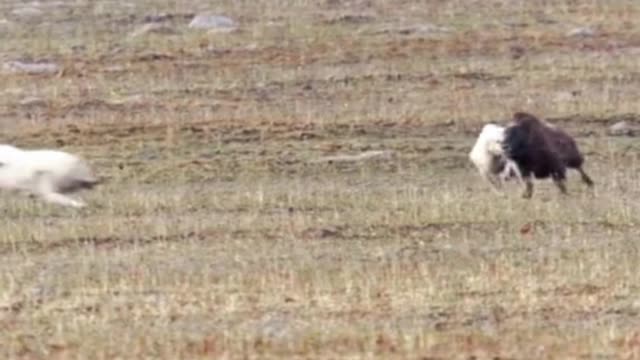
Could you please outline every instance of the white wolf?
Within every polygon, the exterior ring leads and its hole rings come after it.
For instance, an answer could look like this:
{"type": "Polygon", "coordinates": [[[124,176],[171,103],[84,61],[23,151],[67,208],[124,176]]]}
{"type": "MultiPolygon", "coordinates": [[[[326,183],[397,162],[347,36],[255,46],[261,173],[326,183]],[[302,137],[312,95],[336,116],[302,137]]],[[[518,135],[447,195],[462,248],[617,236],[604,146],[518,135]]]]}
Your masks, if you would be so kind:
{"type": "Polygon", "coordinates": [[[486,124],[482,130],[469,154],[469,158],[479,171],[480,175],[492,185],[492,189],[497,192],[501,188],[503,183],[514,176],[519,182],[523,181],[521,174],[517,165],[514,161],[507,157],[503,149],[503,142],[505,134],[505,128],[501,126],[493,124],[486,124]]]}
{"type": "Polygon", "coordinates": [[[93,174],[86,162],[77,156],[62,151],[46,149],[24,150],[10,145],[0,144],[0,189],[22,192],[39,197],[45,201],[56,204],[78,208],[86,206],[83,201],[70,198],[66,195],[82,189],[90,189],[100,182],[93,174]]]}

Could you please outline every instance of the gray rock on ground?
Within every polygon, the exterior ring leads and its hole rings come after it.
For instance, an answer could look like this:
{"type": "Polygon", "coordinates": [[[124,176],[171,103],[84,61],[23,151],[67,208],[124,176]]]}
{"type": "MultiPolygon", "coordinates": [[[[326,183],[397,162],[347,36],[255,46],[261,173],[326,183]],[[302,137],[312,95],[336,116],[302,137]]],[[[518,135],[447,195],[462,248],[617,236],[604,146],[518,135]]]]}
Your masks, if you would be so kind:
{"type": "Polygon", "coordinates": [[[38,17],[42,15],[43,15],[43,11],[39,9],[34,7],[26,6],[27,7],[23,7],[17,8],[11,11],[12,15],[24,18],[38,17]]]}
{"type": "Polygon", "coordinates": [[[231,32],[237,30],[238,24],[232,19],[228,17],[220,15],[208,14],[197,14],[192,20],[187,27],[194,29],[209,30],[209,32],[231,32]]]}
{"type": "Polygon", "coordinates": [[[609,127],[608,134],[612,136],[633,136],[639,129],[626,121],[620,121],[609,127]]]}
{"type": "Polygon", "coordinates": [[[596,35],[596,31],[593,28],[589,27],[579,27],[572,29],[567,32],[566,35],[570,37],[592,37],[596,35]]]}
{"type": "Polygon", "coordinates": [[[276,312],[271,312],[265,314],[260,318],[247,324],[249,329],[252,329],[255,335],[268,341],[283,344],[293,341],[308,327],[308,324],[290,315],[276,312]]]}
{"type": "Polygon", "coordinates": [[[353,155],[349,155],[345,154],[343,155],[327,156],[312,160],[311,163],[336,163],[357,162],[364,161],[372,159],[389,159],[393,157],[394,153],[392,151],[374,150],[367,151],[357,154],[353,155]]]}
{"type": "Polygon", "coordinates": [[[426,36],[449,34],[453,33],[455,31],[451,28],[437,25],[429,23],[422,23],[418,24],[401,25],[395,24],[388,24],[384,25],[378,29],[373,31],[373,34],[384,34],[393,33],[403,35],[426,36]]]}
{"type": "Polygon", "coordinates": [[[60,66],[54,63],[47,62],[37,63],[33,62],[13,61],[8,61],[3,64],[2,68],[5,72],[14,73],[42,74],[53,74],[58,72],[61,70],[60,66]]]}
{"type": "Polygon", "coordinates": [[[43,107],[47,105],[47,101],[41,98],[37,97],[30,96],[23,99],[18,103],[21,105],[27,107],[43,107]]]}

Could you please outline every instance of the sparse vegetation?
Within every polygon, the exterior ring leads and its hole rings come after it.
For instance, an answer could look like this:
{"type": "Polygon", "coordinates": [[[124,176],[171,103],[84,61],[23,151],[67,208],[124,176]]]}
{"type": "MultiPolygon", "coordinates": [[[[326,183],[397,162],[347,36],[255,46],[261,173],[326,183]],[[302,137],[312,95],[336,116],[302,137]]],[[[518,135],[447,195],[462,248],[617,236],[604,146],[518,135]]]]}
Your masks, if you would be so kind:
{"type": "Polygon", "coordinates": [[[636,1],[333,1],[62,1],[45,9],[37,20],[11,11],[28,3],[5,2],[0,9],[9,22],[0,24],[0,49],[4,60],[48,61],[62,66],[62,72],[38,75],[3,73],[0,101],[3,141],[23,147],[57,147],[83,156],[110,182],[83,197],[91,206],[78,212],[3,193],[0,246],[0,353],[5,359],[122,358],[366,358],[634,358],[640,356],[638,242],[640,145],[634,137],[607,137],[607,126],[621,120],[637,125],[640,114],[638,64],[640,3],[636,1]],[[517,109],[546,116],[575,136],[587,159],[588,173],[598,180],[594,195],[580,186],[569,186],[571,196],[562,199],[550,183],[536,185],[536,198],[524,201],[514,185],[508,198],[498,198],[480,183],[467,155],[483,123],[508,118],[517,109]],[[186,27],[194,14],[207,9],[238,21],[238,31],[211,34],[186,27]],[[128,36],[149,19],[160,16],[170,30],[128,36]],[[324,157],[359,155],[370,150],[392,154],[356,161],[320,162],[324,157]],[[593,35],[568,36],[576,27],[591,27],[593,35]]]}

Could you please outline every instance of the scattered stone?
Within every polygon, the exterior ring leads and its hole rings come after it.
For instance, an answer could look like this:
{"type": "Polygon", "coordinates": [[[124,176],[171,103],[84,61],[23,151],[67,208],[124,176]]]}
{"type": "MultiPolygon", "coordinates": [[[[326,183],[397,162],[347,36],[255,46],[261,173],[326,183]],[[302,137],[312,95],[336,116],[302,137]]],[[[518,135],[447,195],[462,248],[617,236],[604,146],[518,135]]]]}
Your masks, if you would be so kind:
{"type": "Polygon", "coordinates": [[[134,157],[138,159],[145,161],[157,160],[157,159],[161,158],[161,154],[156,150],[149,148],[144,148],[134,157]]]}
{"type": "Polygon", "coordinates": [[[83,52],[87,50],[87,47],[84,45],[73,45],[69,48],[75,53],[83,52]]]}
{"type": "Polygon", "coordinates": [[[394,33],[402,35],[411,35],[424,36],[446,34],[453,32],[453,30],[447,27],[438,26],[433,24],[425,23],[427,24],[421,24],[405,26],[389,25],[385,26],[379,30],[372,32],[375,34],[385,34],[394,33]]]}
{"type": "Polygon", "coordinates": [[[389,159],[393,155],[393,151],[367,151],[362,153],[354,155],[341,155],[322,157],[318,159],[313,160],[312,163],[320,163],[324,162],[328,163],[345,162],[355,162],[368,160],[376,158],[389,159]]]}
{"type": "Polygon", "coordinates": [[[312,239],[317,239],[336,238],[341,237],[342,233],[340,228],[333,226],[329,226],[325,227],[318,228],[314,227],[304,230],[301,234],[303,238],[312,239]]]}
{"type": "Polygon", "coordinates": [[[160,13],[156,14],[145,15],[142,19],[142,23],[168,23],[166,22],[173,23],[181,23],[193,19],[194,15],[193,13],[160,13]]]}
{"type": "Polygon", "coordinates": [[[525,22],[508,20],[504,22],[504,25],[511,28],[525,28],[529,26],[529,23],[525,22]]]}
{"type": "Polygon", "coordinates": [[[292,317],[291,315],[283,313],[277,313],[267,313],[260,318],[249,323],[249,327],[252,328],[255,335],[260,338],[271,342],[282,343],[288,343],[294,340],[308,327],[308,324],[292,317]]]}
{"type": "Polygon", "coordinates": [[[57,64],[53,63],[33,63],[18,61],[8,61],[10,62],[5,62],[2,66],[6,72],[18,73],[39,74],[53,74],[59,72],[61,69],[57,64]]]}
{"type": "Polygon", "coordinates": [[[24,17],[35,17],[40,16],[43,14],[42,10],[38,9],[34,7],[24,7],[20,8],[16,8],[10,13],[15,16],[24,17]]]}
{"type": "Polygon", "coordinates": [[[509,47],[510,55],[511,53],[511,58],[515,60],[519,59],[525,55],[526,53],[526,49],[523,45],[516,44],[509,47]]]}
{"type": "Polygon", "coordinates": [[[106,66],[103,70],[104,72],[109,73],[122,73],[127,71],[127,69],[125,66],[119,65],[112,65],[110,66],[106,66]]]}
{"type": "Polygon", "coordinates": [[[58,8],[67,6],[69,4],[62,1],[49,1],[43,2],[37,1],[33,1],[28,4],[29,5],[33,7],[44,8],[58,8]]]}
{"type": "Polygon", "coordinates": [[[20,105],[27,107],[43,107],[47,105],[47,103],[44,99],[36,97],[26,97],[19,102],[20,105]]]}
{"type": "Polygon", "coordinates": [[[614,136],[633,136],[636,132],[638,129],[634,127],[629,123],[626,121],[620,121],[609,127],[609,132],[608,130],[609,135],[614,136]]]}
{"type": "Polygon", "coordinates": [[[452,28],[443,26],[439,26],[431,24],[424,24],[416,27],[416,32],[423,33],[450,33],[454,31],[452,28]]]}
{"type": "Polygon", "coordinates": [[[332,17],[324,22],[329,25],[338,24],[353,24],[355,25],[369,23],[375,21],[375,17],[370,15],[358,14],[344,14],[332,17]]]}
{"type": "Polygon", "coordinates": [[[589,27],[578,27],[568,31],[566,35],[570,37],[591,37],[595,36],[596,33],[594,29],[589,27]]]}
{"type": "Polygon", "coordinates": [[[107,103],[118,106],[119,105],[139,105],[147,103],[150,100],[143,95],[141,94],[136,94],[128,96],[127,96],[116,99],[110,99],[107,103]]]}
{"type": "Polygon", "coordinates": [[[172,27],[166,24],[156,23],[148,23],[141,26],[130,33],[129,37],[137,37],[149,34],[172,35],[178,32],[172,27]]]}
{"type": "Polygon", "coordinates": [[[278,19],[276,20],[268,20],[265,24],[266,26],[271,27],[279,27],[286,26],[286,23],[282,20],[278,19]]]}
{"type": "Polygon", "coordinates": [[[198,29],[209,30],[209,32],[231,32],[237,30],[237,23],[232,19],[228,17],[219,15],[201,14],[197,14],[192,20],[189,24],[189,28],[198,29]]]}

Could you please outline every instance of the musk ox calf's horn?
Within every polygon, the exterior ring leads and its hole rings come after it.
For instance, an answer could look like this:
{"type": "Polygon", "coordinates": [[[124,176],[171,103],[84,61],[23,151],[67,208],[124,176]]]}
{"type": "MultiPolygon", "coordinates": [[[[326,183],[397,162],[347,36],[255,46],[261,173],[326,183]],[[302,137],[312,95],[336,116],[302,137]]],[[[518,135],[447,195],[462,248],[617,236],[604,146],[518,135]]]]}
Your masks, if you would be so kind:
{"type": "Polygon", "coordinates": [[[83,201],[70,198],[66,195],[84,189],[90,189],[101,182],[94,175],[86,162],[77,156],[63,151],[45,149],[31,150],[25,150],[9,145],[0,145],[0,189],[24,192],[42,199],[51,203],[78,208],[86,206],[83,201]]]}

